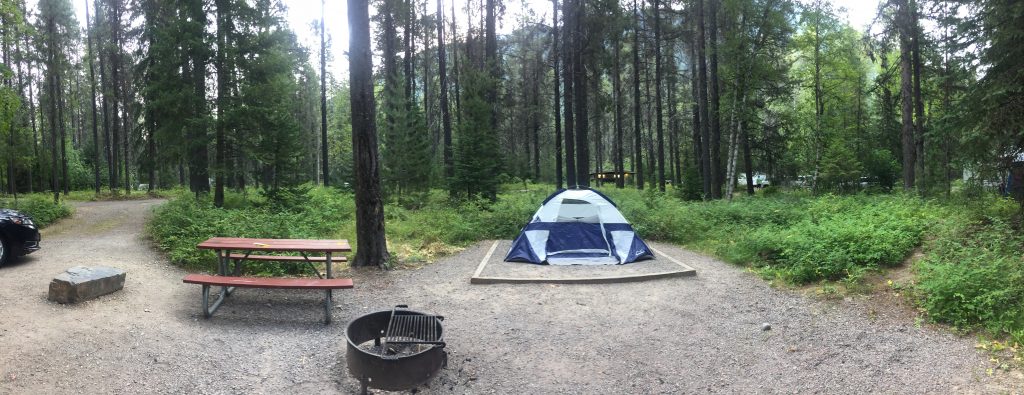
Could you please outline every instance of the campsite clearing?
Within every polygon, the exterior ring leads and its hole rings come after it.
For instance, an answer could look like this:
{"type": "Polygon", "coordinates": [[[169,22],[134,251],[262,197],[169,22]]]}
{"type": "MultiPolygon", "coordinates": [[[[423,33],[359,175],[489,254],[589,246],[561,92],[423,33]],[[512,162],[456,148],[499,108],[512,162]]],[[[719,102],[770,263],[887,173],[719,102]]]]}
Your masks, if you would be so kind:
{"type": "Polygon", "coordinates": [[[321,300],[320,295],[301,291],[255,290],[238,294],[210,320],[203,319],[195,307],[196,288],[180,282],[184,272],[156,254],[142,234],[145,218],[157,201],[80,202],[75,215],[44,232],[45,249],[18,263],[0,269],[0,317],[0,393],[100,393],[123,392],[176,393],[353,393],[359,384],[345,372],[343,323],[361,314],[405,303],[418,310],[445,315],[445,331],[450,355],[448,368],[419,393],[746,393],[779,390],[806,393],[1010,393],[1024,386],[1019,371],[986,373],[990,363],[971,337],[959,337],[942,328],[920,327],[900,311],[873,311],[868,299],[822,301],[772,287],[740,268],[663,243],[650,244],[698,270],[699,276],[619,284],[577,285],[539,284],[470,285],[468,279],[493,242],[485,242],[420,269],[383,272],[373,269],[342,271],[361,285],[335,304],[335,324],[323,326],[319,310],[308,308],[321,300]],[[72,307],[46,302],[46,283],[69,264],[85,263],[119,265],[129,273],[123,291],[72,307]],[[760,330],[766,321],[773,330],[760,330]]]}

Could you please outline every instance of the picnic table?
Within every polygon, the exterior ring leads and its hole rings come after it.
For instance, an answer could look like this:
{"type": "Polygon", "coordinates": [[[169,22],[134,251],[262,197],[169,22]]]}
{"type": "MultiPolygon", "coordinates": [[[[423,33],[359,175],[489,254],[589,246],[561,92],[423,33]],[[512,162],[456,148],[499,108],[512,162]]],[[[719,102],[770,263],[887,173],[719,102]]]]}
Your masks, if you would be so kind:
{"type": "Polygon", "coordinates": [[[325,314],[324,321],[330,324],[332,292],[335,289],[345,289],[354,287],[352,279],[333,279],[333,262],[347,260],[342,256],[334,257],[335,253],[350,252],[351,248],[347,240],[233,238],[225,237],[213,237],[197,245],[199,249],[214,250],[218,258],[217,275],[189,274],[182,282],[203,285],[202,302],[204,316],[209,318],[236,288],[316,289],[325,291],[324,310],[325,314]],[[240,277],[245,261],[275,261],[309,265],[313,268],[319,278],[276,278],[240,277]],[[211,306],[209,302],[209,290],[211,286],[220,286],[221,290],[217,299],[211,306]],[[323,262],[326,268],[325,279],[315,268],[313,264],[323,262]],[[300,255],[276,255],[281,253],[297,253],[300,255]],[[229,267],[232,260],[235,264],[233,270],[229,267]]]}

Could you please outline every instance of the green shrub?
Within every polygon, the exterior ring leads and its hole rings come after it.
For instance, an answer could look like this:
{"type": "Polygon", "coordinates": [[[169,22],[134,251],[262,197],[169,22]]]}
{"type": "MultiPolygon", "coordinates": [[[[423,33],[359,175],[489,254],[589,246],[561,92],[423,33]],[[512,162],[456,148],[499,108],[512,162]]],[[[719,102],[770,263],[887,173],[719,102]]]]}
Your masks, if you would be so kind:
{"type": "MultiPolygon", "coordinates": [[[[236,193],[226,194],[224,209],[215,208],[207,197],[197,202],[190,194],[182,194],[158,208],[149,226],[149,232],[160,248],[166,251],[173,262],[193,268],[213,269],[217,261],[213,252],[196,250],[197,243],[214,236],[280,238],[346,238],[355,246],[354,201],[351,193],[322,188],[294,188],[274,195],[256,195],[250,200],[236,193]]],[[[385,227],[390,249],[400,259],[420,260],[451,252],[480,240],[494,238],[511,239],[530,218],[548,192],[536,190],[524,192],[509,192],[493,203],[485,199],[466,201],[451,201],[443,191],[434,191],[425,195],[415,211],[398,204],[388,204],[385,208],[385,227]]],[[[275,274],[282,272],[276,263],[254,264],[246,266],[256,273],[275,274]]]]}
{"type": "Polygon", "coordinates": [[[43,228],[55,222],[60,219],[70,216],[73,211],[71,207],[67,205],[62,201],[54,204],[52,195],[43,193],[36,194],[24,195],[19,196],[17,200],[10,198],[4,198],[0,199],[0,207],[18,210],[32,217],[38,227],[43,228]]]}
{"type": "Polygon", "coordinates": [[[985,216],[980,219],[955,221],[952,225],[928,245],[926,257],[917,263],[918,279],[918,290],[921,296],[921,304],[927,311],[932,320],[949,324],[962,329],[982,328],[994,334],[1011,336],[1016,342],[1024,344],[1024,257],[1021,253],[1024,249],[1024,241],[1019,222],[1014,224],[1002,218],[985,216]]]}
{"type": "Polygon", "coordinates": [[[839,280],[884,266],[899,265],[921,241],[932,213],[937,207],[911,198],[887,197],[841,197],[827,196],[813,201],[807,207],[807,218],[786,227],[766,227],[753,232],[745,249],[758,255],[755,263],[763,269],[764,273],[774,275],[796,283],[807,283],[824,279],[839,280]]]}

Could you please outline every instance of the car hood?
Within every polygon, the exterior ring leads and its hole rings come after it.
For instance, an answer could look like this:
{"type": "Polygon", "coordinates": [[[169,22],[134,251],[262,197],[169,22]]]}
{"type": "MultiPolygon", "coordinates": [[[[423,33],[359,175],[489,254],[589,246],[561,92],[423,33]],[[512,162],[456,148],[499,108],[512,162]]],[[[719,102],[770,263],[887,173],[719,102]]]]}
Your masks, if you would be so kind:
{"type": "Polygon", "coordinates": [[[6,209],[0,208],[0,218],[13,217],[26,217],[28,216],[16,210],[10,209],[6,209]]]}

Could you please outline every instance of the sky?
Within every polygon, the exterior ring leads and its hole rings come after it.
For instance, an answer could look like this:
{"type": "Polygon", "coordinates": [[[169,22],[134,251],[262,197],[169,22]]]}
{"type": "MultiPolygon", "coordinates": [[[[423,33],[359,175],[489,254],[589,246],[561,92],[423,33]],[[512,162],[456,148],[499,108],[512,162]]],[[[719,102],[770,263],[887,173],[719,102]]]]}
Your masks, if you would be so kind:
{"type": "MultiPolygon", "coordinates": [[[[339,80],[347,79],[347,60],[344,55],[348,47],[347,0],[323,0],[326,31],[330,41],[329,48],[331,59],[328,65],[328,72],[339,80]]],[[[302,44],[312,49],[311,54],[314,65],[319,66],[319,37],[310,24],[319,21],[321,13],[321,3],[314,0],[282,0],[287,8],[286,19],[302,44]]],[[[510,32],[514,26],[518,16],[531,9],[539,17],[544,17],[549,20],[552,4],[550,0],[505,0],[506,14],[498,26],[499,34],[510,32]]],[[[879,0],[827,0],[836,8],[845,8],[848,24],[862,31],[871,21],[875,14],[879,0]]],[[[456,7],[456,17],[463,32],[466,25],[466,0],[443,0],[446,18],[450,18],[452,1],[456,7]]],[[[88,0],[72,0],[80,23],[85,24],[85,5],[88,0]]],[[[436,13],[436,1],[430,1],[427,12],[436,13]]]]}

